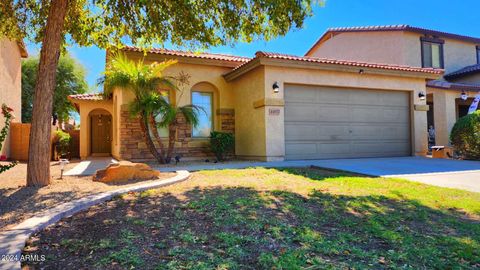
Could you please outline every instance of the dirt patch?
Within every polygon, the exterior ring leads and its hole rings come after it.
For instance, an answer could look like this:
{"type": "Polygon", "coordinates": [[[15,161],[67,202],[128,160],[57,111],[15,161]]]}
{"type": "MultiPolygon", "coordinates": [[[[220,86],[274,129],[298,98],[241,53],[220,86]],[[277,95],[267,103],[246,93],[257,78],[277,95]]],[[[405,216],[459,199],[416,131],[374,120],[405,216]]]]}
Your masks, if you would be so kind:
{"type": "MultiPolygon", "coordinates": [[[[60,167],[57,162],[52,162],[50,167],[52,179],[49,186],[39,188],[35,187],[26,187],[26,173],[27,167],[26,163],[20,163],[16,166],[0,175],[0,231],[9,228],[18,223],[42,211],[63,203],[86,196],[129,186],[139,182],[137,181],[131,181],[121,185],[117,184],[108,184],[92,181],[92,176],[65,176],[60,180],[60,167]]],[[[81,161],[74,160],[64,168],[67,171],[77,165],[81,161]]],[[[161,173],[160,179],[164,179],[174,176],[176,173],[161,173]]]]}

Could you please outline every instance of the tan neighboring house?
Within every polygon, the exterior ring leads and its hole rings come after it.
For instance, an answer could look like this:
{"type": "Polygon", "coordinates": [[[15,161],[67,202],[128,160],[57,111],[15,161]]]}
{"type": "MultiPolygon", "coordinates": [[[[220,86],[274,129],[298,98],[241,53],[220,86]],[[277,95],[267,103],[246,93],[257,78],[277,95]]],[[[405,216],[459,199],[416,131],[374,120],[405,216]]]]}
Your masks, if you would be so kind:
{"type": "MultiPolygon", "coordinates": [[[[27,57],[28,55],[23,42],[12,41],[4,38],[0,38],[0,106],[4,103],[6,104],[14,110],[15,119],[11,120],[14,122],[21,122],[21,59],[27,57]]],[[[0,152],[0,155],[10,156],[10,151],[9,147],[10,143],[10,139],[8,135],[0,152]]],[[[4,120],[3,116],[0,116],[0,130],[4,125],[4,120]]]]}
{"type": "MultiPolygon", "coordinates": [[[[394,25],[392,26],[351,27],[329,29],[314,45],[305,55],[309,57],[321,57],[389,64],[428,68],[437,68],[444,69],[446,74],[441,78],[426,81],[426,88],[427,94],[426,99],[430,109],[427,114],[427,124],[435,127],[437,145],[449,145],[449,134],[454,124],[458,118],[467,114],[468,108],[477,94],[480,90],[480,38],[448,33],[404,25],[394,25]],[[469,96],[466,100],[461,99],[462,94],[469,96]]],[[[426,127],[422,129],[426,132],[426,127]]]]}
{"type": "MultiPolygon", "coordinates": [[[[444,70],[385,63],[379,64],[362,61],[333,60],[311,56],[295,56],[276,53],[257,52],[253,58],[207,53],[196,53],[158,49],[150,49],[145,56],[143,51],[134,47],[126,47],[122,50],[130,58],[136,60],[145,57],[145,63],[175,59],[179,62],[167,70],[167,75],[176,76],[182,73],[191,76],[182,94],[169,91],[169,101],[180,105],[192,103],[203,107],[208,112],[197,129],[183,125],[177,135],[176,153],[190,159],[198,159],[210,156],[208,148],[208,135],[210,130],[233,132],[236,138],[235,153],[238,158],[265,160],[281,160],[426,155],[428,146],[426,132],[427,120],[426,101],[419,97],[427,91],[426,81],[440,79],[444,70]]],[[[128,104],[134,97],[128,90],[116,89],[111,98],[105,99],[96,94],[75,95],[68,97],[80,111],[80,158],[101,155],[110,155],[118,159],[135,160],[153,159],[144,142],[138,122],[129,117],[128,104]]]]}

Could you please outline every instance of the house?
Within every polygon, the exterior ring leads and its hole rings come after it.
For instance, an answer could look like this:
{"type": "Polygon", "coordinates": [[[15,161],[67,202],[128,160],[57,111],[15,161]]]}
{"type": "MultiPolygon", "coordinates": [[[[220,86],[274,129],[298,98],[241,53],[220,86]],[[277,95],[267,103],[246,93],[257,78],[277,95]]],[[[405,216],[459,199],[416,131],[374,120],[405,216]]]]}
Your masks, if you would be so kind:
{"type": "Polygon", "coordinates": [[[352,27],[328,29],[311,48],[305,55],[311,57],[322,57],[343,59],[353,61],[359,61],[428,68],[437,68],[444,69],[445,73],[442,78],[426,81],[426,87],[427,93],[426,98],[429,109],[427,116],[427,125],[436,127],[436,145],[449,145],[449,133],[457,119],[467,114],[470,105],[480,89],[480,38],[448,33],[404,25],[393,25],[391,26],[352,27]]]}
{"type": "MultiPolygon", "coordinates": [[[[278,160],[425,155],[428,147],[427,136],[427,109],[425,97],[427,89],[427,81],[440,79],[444,69],[375,61],[351,60],[339,60],[311,55],[297,56],[276,53],[258,52],[252,58],[210,53],[197,53],[159,49],[149,49],[146,54],[139,48],[126,46],[121,50],[132,60],[144,59],[145,63],[175,59],[179,62],[167,70],[167,75],[187,74],[190,80],[180,93],[166,89],[170,102],[178,104],[195,104],[203,107],[208,112],[197,129],[183,124],[177,135],[176,152],[185,158],[198,159],[208,156],[208,135],[210,130],[233,132],[236,138],[235,155],[240,158],[271,161],[278,160]]],[[[80,112],[80,157],[85,158],[90,156],[109,155],[119,159],[136,160],[153,159],[144,142],[139,124],[128,115],[128,104],[134,97],[128,90],[116,89],[111,98],[106,99],[97,94],[74,95],[69,97],[80,112]]],[[[313,55],[318,48],[313,48],[309,53],[313,55]]]]}
{"type": "MultiPolygon", "coordinates": [[[[21,59],[28,57],[28,54],[23,43],[9,40],[5,38],[0,38],[0,106],[4,103],[14,110],[15,118],[11,121],[16,122],[21,122],[21,59]]],[[[0,155],[10,157],[10,139],[8,135],[6,139],[3,143],[0,155]]],[[[4,128],[4,118],[0,116],[0,129],[4,128]]]]}

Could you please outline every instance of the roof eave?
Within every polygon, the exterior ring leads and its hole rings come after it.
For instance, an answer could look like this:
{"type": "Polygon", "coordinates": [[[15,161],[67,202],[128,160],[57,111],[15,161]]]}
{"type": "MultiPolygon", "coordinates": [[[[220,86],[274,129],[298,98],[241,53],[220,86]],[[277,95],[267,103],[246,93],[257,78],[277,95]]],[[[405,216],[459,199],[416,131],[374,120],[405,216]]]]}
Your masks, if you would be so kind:
{"type": "MultiPolygon", "coordinates": [[[[228,60],[214,59],[198,58],[200,57],[183,56],[171,55],[166,53],[154,52],[148,52],[147,50],[147,54],[152,58],[158,57],[166,60],[173,59],[178,60],[179,63],[197,64],[202,65],[208,65],[224,67],[234,68],[242,64],[247,63],[247,61],[236,61],[228,60]]],[[[144,53],[141,51],[125,50],[121,50],[128,54],[140,55],[144,56],[144,53]]],[[[109,51],[107,51],[108,56],[109,51]]]]}
{"type": "Polygon", "coordinates": [[[429,79],[431,80],[440,78],[444,72],[436,73],[432,73],[420,71],[414,71],[394,70],[382,68],[377,68],[358,66],[335,64],[326,63],[306,62],[288,59],[268,58],[260,57],[262,58],[257,58],[242,66],[234,70],[223,75],[227,81],[231,81],[254,69],[260,65],[265,65],[287,67],[309,69],[313,69],[344,72],[357,73],[361,70],[363,70],[363,74],[373,74],[390,76],[429,79]]]}

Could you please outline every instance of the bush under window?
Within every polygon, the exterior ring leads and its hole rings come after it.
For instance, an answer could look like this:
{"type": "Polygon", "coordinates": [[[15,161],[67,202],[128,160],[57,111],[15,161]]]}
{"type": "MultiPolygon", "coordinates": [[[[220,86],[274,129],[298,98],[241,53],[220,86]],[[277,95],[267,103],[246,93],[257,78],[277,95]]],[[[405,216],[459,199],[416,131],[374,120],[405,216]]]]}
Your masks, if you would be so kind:
{"type": "Polygon", "coordinates": [[[232,154],[234,147],[235,144],[234,135],[230,133],[220,132],[218,132],[214,131],[210,133],[210,143],[212,152],[214,153],[218,161],[223,161],[228,155],[232,154]]]}

